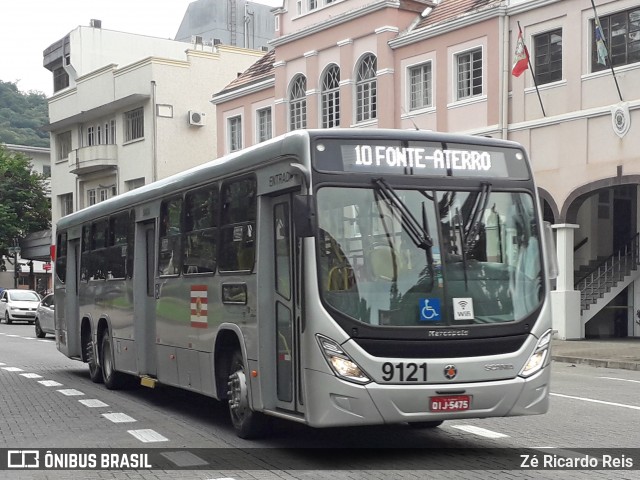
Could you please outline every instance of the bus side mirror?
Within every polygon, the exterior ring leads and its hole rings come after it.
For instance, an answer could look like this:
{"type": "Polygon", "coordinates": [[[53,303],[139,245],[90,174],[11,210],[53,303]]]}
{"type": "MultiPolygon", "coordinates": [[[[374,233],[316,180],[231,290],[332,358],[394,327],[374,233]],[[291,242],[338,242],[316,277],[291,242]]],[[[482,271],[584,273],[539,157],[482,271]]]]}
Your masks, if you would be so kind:
{"type": "Polygon", "coordinates": [[[296,236],[300,238],[307,237],[311,237],[315,235],[315,214],[311,206],[311,197],[308,195],[294,195],[292,205],[292,218],[296,236]]]}

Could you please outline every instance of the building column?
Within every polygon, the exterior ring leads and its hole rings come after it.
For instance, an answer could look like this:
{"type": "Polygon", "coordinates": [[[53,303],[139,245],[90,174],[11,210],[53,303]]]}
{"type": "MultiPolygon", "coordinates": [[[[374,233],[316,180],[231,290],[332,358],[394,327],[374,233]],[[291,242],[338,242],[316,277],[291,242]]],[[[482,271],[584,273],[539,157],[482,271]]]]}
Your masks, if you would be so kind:
{"type": "Polygon", "coordinates": [[[558,276],[556,282],[556,290],[551,292],[552,310],[552,326],[556,333],[558,338],[564,340],[584,339],[584,330],[581,323],[580,306],[580,292],[574,289],[574,230],[580,227],[575,224],[556,224],[551,227],[557,231],[556,239],[558,266],[558,276]]]}

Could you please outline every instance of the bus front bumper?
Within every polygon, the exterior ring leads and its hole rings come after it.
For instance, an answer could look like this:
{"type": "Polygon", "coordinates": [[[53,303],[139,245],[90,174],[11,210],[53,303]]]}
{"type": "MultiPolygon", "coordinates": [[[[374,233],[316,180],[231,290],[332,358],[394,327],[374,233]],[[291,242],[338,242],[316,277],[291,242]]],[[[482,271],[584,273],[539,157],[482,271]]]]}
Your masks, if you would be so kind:
{"type": "Polygon", "coordinates": [[[519,377],[505,380],[485,382],[448,384],[404,385],[393,385],[372,383],[362,386],[343,381],[334,376],[311,370],[307,370],[307,424],[317,427],[386,424],[436,421],[443,420],[496,417],[542,414],[548,410],[549,402],[550,372],[551,368],[549,364],[535,375],[527,379],[519,377]],[[444,412],[431,412],[429,407],[432,396],[465,395],[471,397],[470,408],[464,411],[444,412]]]}

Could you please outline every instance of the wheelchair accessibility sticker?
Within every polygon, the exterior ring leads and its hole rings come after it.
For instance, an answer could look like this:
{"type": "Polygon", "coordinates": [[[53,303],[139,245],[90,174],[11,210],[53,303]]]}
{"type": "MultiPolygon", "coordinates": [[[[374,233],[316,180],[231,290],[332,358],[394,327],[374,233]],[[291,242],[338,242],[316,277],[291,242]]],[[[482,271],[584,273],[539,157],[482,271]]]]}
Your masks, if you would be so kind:
{"type": "Polygon", "coordinates": [[[426,299],[420,299],[420,321],[429,321],[436,322],[441,320],[441,306],[439,298],[430,298],[426,299]]]}

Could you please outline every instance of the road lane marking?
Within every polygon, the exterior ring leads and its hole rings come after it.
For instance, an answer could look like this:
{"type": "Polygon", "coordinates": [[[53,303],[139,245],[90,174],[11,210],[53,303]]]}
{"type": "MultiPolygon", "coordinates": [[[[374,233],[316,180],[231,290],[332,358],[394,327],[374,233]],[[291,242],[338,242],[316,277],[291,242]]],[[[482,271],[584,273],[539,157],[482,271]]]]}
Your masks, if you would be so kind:
{"type": "Polygon", "coordinates": [[[24,373],[20,375],[26,378],[32,378],[30,379],[39,378],[44,378],[40,375],[35,373],[24,373]]]}
{"type": "Polygon", "coordinates": [[[49,387],[54,387],[61,386],[64,384],[51,380],[44,380],[42,381],[37,381],[44,386],[49,387]]]}
{"type": "Polygon", "coordinates": [[[128,433],[129,433],[139,440],[145,443],[170,441],[169,439],[163,436],[151,429],[144,429],[140,430],[129,430],[128,433]]]}
{"type": "Polygon", "coordinates": [[[80,402],[80,403],[90,408],[104,407],[108,407],[109,405],[97,399],[83,399],[78,401],[80,402]]]}
{"type": "Polygon", "coordinates": [[[79,396],[84,395],[84,393],[78,390],[74,389],[61,389],[63,390],[58,390],[59,393],[61,393],[66,396],[79,396]]]}
{"type": "Polygon", "coordinates": [[[24,371],[23,369],[16,367],[1,367],[3,370],[11,372],[19,372],[24,371]]]}
{"type": "Polygon", "coordinates": [[[470,425],[451,425],[451,427],[470,433],[488,438],[494,439],[508,437],[507,435],[489,430],[483,428],[470,425]]]}
{"type": "Polygon", "coordinates": [[[31,337],[20,337],[26,340],[36,340],[35,338],[31,337]]]}
{"type": "Polygon", "coordinates": [[[14,334],[8,334],[5,336],[9,337],[13,337],[17,338],[21,336],[14,334]]]}
{"type": "Polygon", "coordinates": [[[638,380],[625,379],[621,378],[611,377],[606,377],[602,376],[604,377],[599,377],[599,378],[611,380],[622,381],[630,382],[635,383],[640,383],[640,381],[638,380]]]}
{"type": "Polygon", "coordinates": [[[128,423],[135,422],[137,421],[133,418],[123,413],[104,413],[101,415],[114,423],[128,423]]]}
{"type": "Polygon", "coordinates": [[[572,396],[554,393],[550,393],[551,396],[573,399],[588,402],[607,405],[611,406],[615,406],[625,408],[636,410],[640,410],[640,406],[636,406],[604,401],[601,400],[591,399],[583,397],[572,396]]]}

